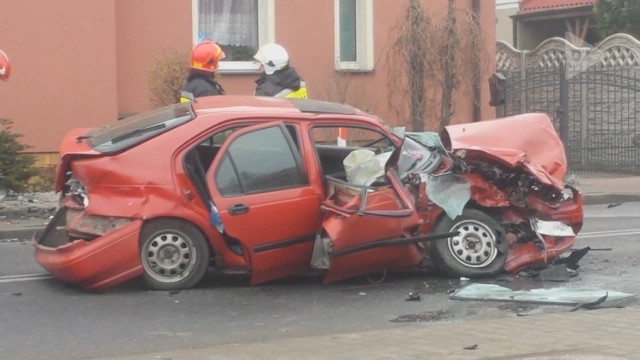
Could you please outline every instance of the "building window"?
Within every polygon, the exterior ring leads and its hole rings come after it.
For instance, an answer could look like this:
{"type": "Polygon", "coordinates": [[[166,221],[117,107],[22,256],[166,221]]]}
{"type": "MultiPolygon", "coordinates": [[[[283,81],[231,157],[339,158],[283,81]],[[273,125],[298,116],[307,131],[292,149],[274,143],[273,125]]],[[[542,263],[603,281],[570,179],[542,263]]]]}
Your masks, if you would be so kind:
{"type": "Polygon", "coordinates": [[[194,43],[206,40],[212,40],[219,44],[225,52],[226,57],[220,64],[219,71],[223,73],[246,72],[259,72],[258,64],[254,63],[253,56],[262,44],[274,41],[274,0],[193,0],[194,43]]]}
{"type": "Polygon", "coordinates": [[[370,71],[374,69],[373,58],[373,0],[335,0],[335,37],[336,69],[350,71],[370,71]]]}

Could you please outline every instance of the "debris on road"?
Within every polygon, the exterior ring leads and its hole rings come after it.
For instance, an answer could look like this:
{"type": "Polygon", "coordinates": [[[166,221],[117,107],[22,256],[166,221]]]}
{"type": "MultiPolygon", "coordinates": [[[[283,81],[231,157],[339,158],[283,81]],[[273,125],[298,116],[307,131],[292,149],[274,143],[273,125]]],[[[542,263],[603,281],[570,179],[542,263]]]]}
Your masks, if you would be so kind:
{"type": "Polygon", "coordinates": [[[570,277],[569,271],[566,264],[560,264],[558,265],[553,265],[541,270],[538,274],[539,279],[543,281],[562,282],[569,281],[570,277]]]}
{"type": "Polygon", "coordinates": [[[411,314],[401,315],[389,321],[396,323],[406,323],[429,322],[437,322],[450,320],[454,318],[454,314],[453,314],[447,310],[438,310],[434,311],[430,311],[416,314],[411,314]]]}
{"type": "Polygon", "coordinates": [[[518,275],[522,277],[553,282],[565,282],[578,275],[577,271],[580,266],[579,262],[587,253],[593,249],[587,246],[587,247],[580,249],[575,249],[567,256],[558,259],[551,264],[543,268],[538,268],[534,267],[521,271],[518,275]]]}
{"type": "Polygon", "coordinates": [[[478,344],[475,344],[470,346],[464,347],[464,350],[477,350],[478,348],[478,344]]]}
{"type": "Polygon", "coordinates": [[[588,246],[584,248],[572,251],[569,256],[565,257],[566,258],[561,258],[556,261],[556,264],[566,264],[567,269],[576,270],[580,267],[579,262],[589,251],[593,250],[588,246]]]}
{"type": "Polygon", "coordinates": [[[610,290],[606,290],[595,288],[559,287],[546,289],[542,288],[525,290],[514,290],[494,284],[471,284],[456,291],[450,295],[450,299],[457,300],[488,301],[520,302],[536,304],[577,306],[582,304],[582,307],[597,308],[614,307],[622,305],[635,298],[637,295],[610,290]]]}
{"type": "Polygon", "coordinates": [[[590,310],[594,309],[599,305],[603,303],[607,300],[608,296],[608,291],[605,295],[593,302],[580,304],[577,305],[572,309],[569,311],[572,312],[576,311],[580,309],[585,309],[590,310]]]}
{"type": "Polygon", "coordinates": [[[420,294],[417,292],[410,291],[406,299],[404,300],[409,301],[420,301],[421,299],[420,294]]]}
{"type": "Polygon", "coordinates": [[[358,296],[359,295],[361,296],[365,296],[368,294],[365,292],[359,292],[358,296]]]}
{"type": "Polygon", "coordinates": [[[608,205],[607,208],[611,208],[616,207],[621,205],[623,203],[618,202],[617,203],[613,203],[608,205]]]}
{"type": "Polygon", "coordinates": [[[54,192],[38,192],[22,195],[8,195],[0,201],[0,218],[9,221],[16,221],[33,218],[41,219],[48,219],[57,210],[59,199],[54,192]]]}

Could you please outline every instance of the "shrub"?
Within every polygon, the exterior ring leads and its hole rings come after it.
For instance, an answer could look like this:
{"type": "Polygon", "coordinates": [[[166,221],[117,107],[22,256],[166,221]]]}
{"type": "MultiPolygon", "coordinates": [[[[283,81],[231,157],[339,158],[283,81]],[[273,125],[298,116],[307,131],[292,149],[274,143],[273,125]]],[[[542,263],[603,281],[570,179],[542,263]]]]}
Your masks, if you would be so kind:
{"type": "Polygon", "coordinates": [[[149,71],[149,79],[150,101],[152,106],[157,107],[164,106],[178,102],[182,86],[184,85],[189,71],[189,52],[183,52],[173,49],[157,54],[155,60],[149,71]]]}
{"type": "Polygon", "coordinates": [[[22,153],[30,147],[19,142],[19,140],[23,135],[12,132],[12,120],[0,118],[0,189],[8,190],[19,193],[27,190],[28,182],[37,172],[33,166],[35,162],[34,156],[22,153]]]}
{"type": "Polygon", "coordinates": [[[49,165],[49,166],[36,167],[36,174],[32,178],[29,184],[29,190],[35,192],[49,192],[54,190],[55,179],[56,171],[56,165],[49,165]]]}

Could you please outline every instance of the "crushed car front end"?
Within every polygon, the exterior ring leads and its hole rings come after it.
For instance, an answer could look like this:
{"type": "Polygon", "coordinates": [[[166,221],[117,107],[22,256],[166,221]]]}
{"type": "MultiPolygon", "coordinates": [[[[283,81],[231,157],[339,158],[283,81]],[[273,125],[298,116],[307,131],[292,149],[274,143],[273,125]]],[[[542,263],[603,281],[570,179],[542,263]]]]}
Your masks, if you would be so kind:
{"type": "Polygon", "coordinates": [[[527,114],[518,117],[450,126],[442,133],[406,133],[402,144],[390,157],[385,166],[387,183],[377,187],[364,186],[350,193],[344,191],[348,184],[336,184],[340,197],[330,196],[322,206],[327,212],[323,225],[323,231],[317,240],[313,267],[329,269],[326,281],[350,276],[344,268],[338,276],[332,273],[331,265],[338,262],[339,249],[359,245],[384,245],[388,253],[361,252],[351,263],[367,263],[369,273],[400,265],[433,264],[443,273],[453,276],[475,277],[493,275],[503,271],[514,273],[529,267],[545,267],[572,249],[583,223],[583,195],[574,187],[564,184],[567,168],[564,148],[549,118],[543,114],[527,114]],[[380,198],[395,199],[387,211],[367,211],[380,198]],[[386,262],[401,248],[406,252],[404,261],[386,262]],[[339,201],[342,196],[350,201],[339,201]]]}
{"type": "Polygon", "coordinates": [[[583,197],[578,189],[564,182],[568,168],[563,144],[556,133],[552,123],[546,114],[536,113],[479,123],[448,126],[442,139],[455,156],[462,160],[466,167],[464,176],[471,185],[471,205],[487,210],[501,225],[510,249],[503,269],[508,272],[517,272],[529,267],[543,267],[553,262],[562,254],[569,252],[575,244],[577,235],[583,224],[583,197]]]}

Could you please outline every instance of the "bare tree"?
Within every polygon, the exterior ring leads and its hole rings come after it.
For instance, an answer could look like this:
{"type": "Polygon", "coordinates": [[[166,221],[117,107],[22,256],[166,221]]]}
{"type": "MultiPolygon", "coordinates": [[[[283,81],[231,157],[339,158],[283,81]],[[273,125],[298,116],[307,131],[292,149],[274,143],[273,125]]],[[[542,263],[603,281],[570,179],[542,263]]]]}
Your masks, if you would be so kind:
{"type": "Polygon", "coordinates": [[[470,98],[476,101],[474,91],[474,82],[478,82],[489,63],[478,16],[470,11],[457,10],[456,0],[448,0],[447,17],[436,22],[426,13],[421,0],[409,0],[404,15],[394,27],[395,38],[387,54],[386,60],[389,65],[388,80],[391,92],[388,103],[399,119],[408,114],[413,131],[423,131],[426,124],[432,130],[440,130],[449,124],[456,111],[456,104],[470,98]]]}

